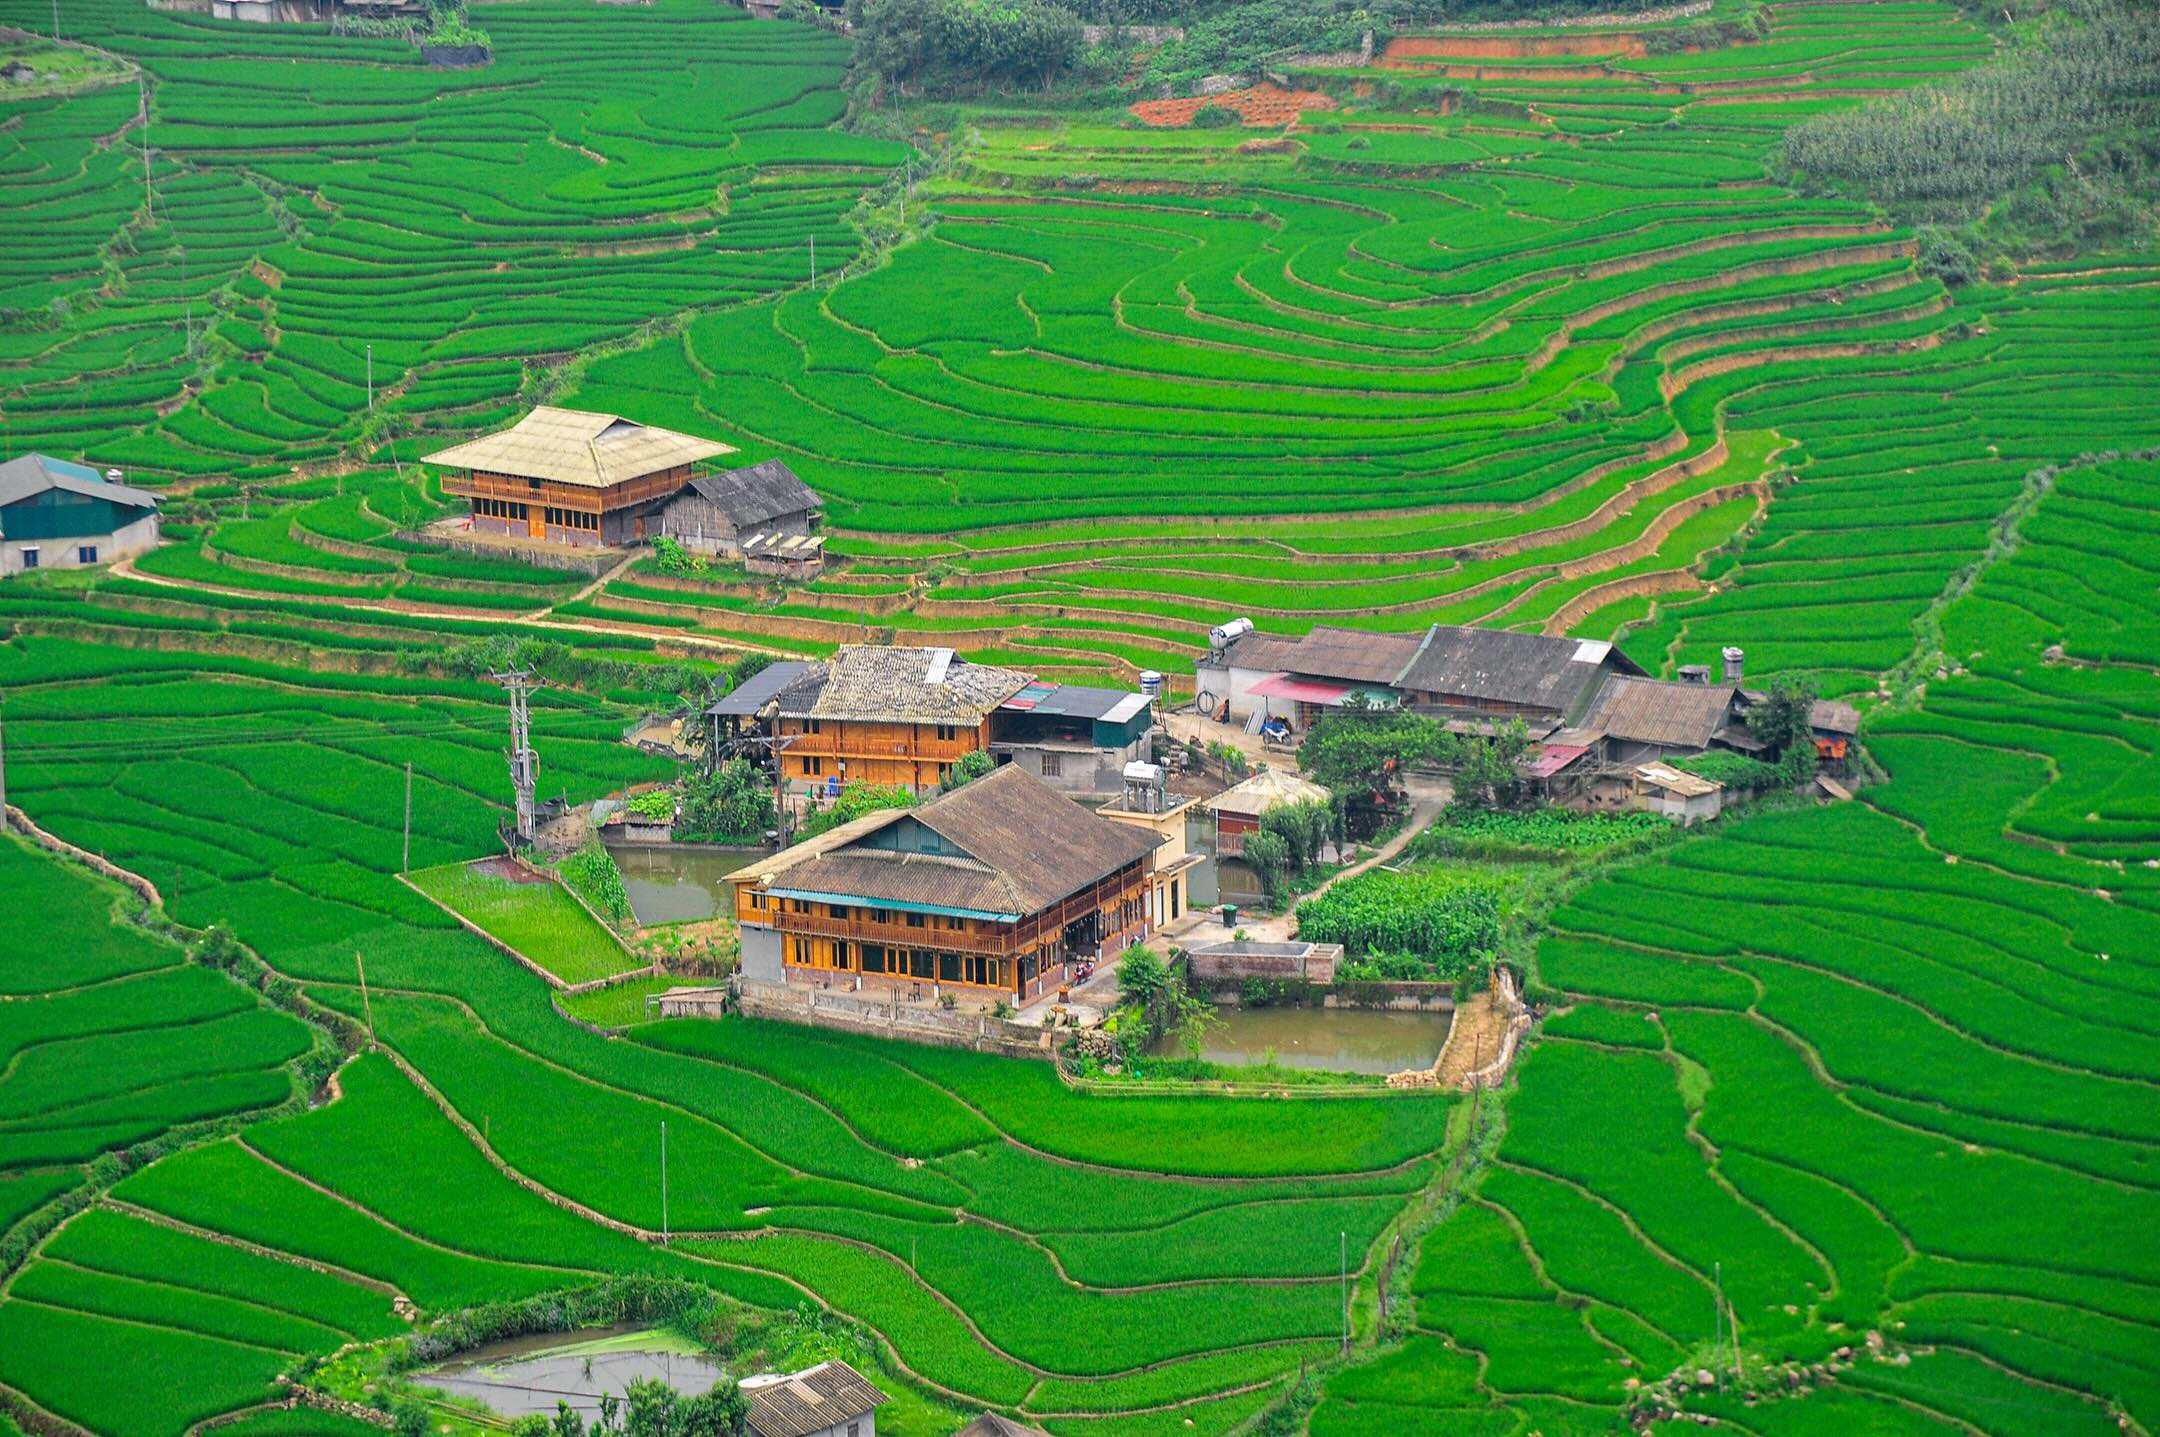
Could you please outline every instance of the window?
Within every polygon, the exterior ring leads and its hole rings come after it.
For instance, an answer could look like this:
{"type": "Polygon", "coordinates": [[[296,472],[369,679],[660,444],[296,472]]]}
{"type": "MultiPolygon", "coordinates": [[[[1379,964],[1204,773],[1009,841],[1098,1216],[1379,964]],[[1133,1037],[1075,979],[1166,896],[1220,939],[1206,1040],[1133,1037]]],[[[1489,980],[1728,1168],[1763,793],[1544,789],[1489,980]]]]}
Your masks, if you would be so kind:
{"type": "Polygon", "coordinates": [[[1062,755],[1054,752],[1044,752],[1041,756],[1041,773],[1043,777],[1062,777],[1062,755]]]}
{"type": "Polygon", "coordinates": [[[82,564],[95,564],[98,560],[98,548],[93,545],[85,545],[78,548],[78,562],[82,564]]]}
{"type": "Polygon", "coordinates": [[[921,928],[927,925],[926,915],[919,912],[909,912],[906,916],[907,926],[921,928]]]}
{"type": "Polygon", "coordinates": [[[536,478],[530,478],[527,481],[529,491],[536,493],[540,491],[542,486],[542,481],[536,478]]]}
{"type": "Polygon", "coordinates": [[[948,724],[939,724],[936,730],[937,738],[941,741],[953,741],[956,736],[956,726],[948,724]]]}
{"type": "Polygon", "coordinates": [[[822,731],[822,720],[813,718],[807,721],[806,732],[810,734],[820,734],[822,731]]]}
{"type": "Polygon", "coordinates": [[[837,903],[830,903],[828,907],[830,916],[835,919],[845,919],[850,915],[847,906],[837,903]]]}
{"type": "Polygon", "coordinates": [[[22,557],[22,565],[24,569],[34,569],[40,567],[40,550],[35,547],[27,547],[21,551],[22,557]]]}
{"type": "Polygon", "coordinates": [[[851,1421],[848,1425],[847,1437],[861,1437],[860,1428],[860,1423],[851,1421]]]}

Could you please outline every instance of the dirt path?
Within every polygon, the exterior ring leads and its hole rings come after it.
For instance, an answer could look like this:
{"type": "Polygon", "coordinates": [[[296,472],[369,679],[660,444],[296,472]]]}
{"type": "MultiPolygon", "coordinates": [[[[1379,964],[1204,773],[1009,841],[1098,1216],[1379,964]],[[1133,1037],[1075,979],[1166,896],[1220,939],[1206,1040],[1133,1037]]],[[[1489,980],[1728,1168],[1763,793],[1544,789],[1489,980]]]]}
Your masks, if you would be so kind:
{"type": "MultiPolygon", "coordinates": [[[[560,602],[583,602],[629,570],[640,556],[634,552],[625,555],[618,563],[579,589],[569,599],[560,602]]],[[[546,614],[552,604],[535,611],[529,618],[535,618],[546,614]]]]}
{"type": "MultiPolygon", "coordinates": [[[[1411,779],[1407,787],[1413,806],[1401,829],[1376,852],[1339,872],[1305,896],[1316,897],[1338,884],[1391,861],[1436,819],[1452,798],[1452,786],[1444,780],[1411,779]]],[[[1294,936],[1295,922],[1294,913],[1242,922],[1240,926],[1251,941],[1288,941],[1294,936]]]]}
{"type": "Polygon", "coordinates": [[[450,610],[414,607],[397,607],[379,602],[244,590],[187,582],[140,571],[126,558],[111,565],[110,574],[174,591],[176,596],[199,595],[299,603],[351,613],[381,613],[413,618],[460,622],[506,622],[537,628],[663,640],[691,647],[733,653],[752,651],[784,658],[799,657],[801,651],[732,639],[717,639],[679,630],[656,631],[639,626],[587,620],[581,621],[524,617],[507,617],[498,611],[450,610]]]}

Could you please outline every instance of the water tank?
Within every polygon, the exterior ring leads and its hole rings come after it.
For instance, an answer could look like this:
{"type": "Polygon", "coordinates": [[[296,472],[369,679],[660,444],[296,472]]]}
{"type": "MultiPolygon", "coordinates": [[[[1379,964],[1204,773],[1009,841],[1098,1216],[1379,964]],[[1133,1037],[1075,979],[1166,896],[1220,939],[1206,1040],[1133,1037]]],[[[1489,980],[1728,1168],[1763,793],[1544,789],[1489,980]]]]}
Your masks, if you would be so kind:
{"type": "Polygon", "coordinates": [[[1254,626],[1249,618],[1239,617],[1225,624],[1211,628],[1209,636],[1211,649],[1220,650],[1246,634],[1253,632],[1254,626]]]}
{"type": "Polygon", "coordinates": [[[1741,647],[1727,646],[1722,649],[1721,655],[1723,671],[1723,682],[1730,684],[1737,684],[1743,681],[1744,665],[1744,651],[1741,647]]]}
{"type": "Polygon", "coordinates": [[[1123,778],[1126,783],[1159,786],[1164,782],[1164,766],[1152,763],[1135,761],[1125,764],[1123,771],[1123,778]]]}
{"type": "Polygon", "coordinates": [[[1153,670],[1143,670],[1138,674],[1139,688],[1141,693],[1152,701],[1160,698],[1162,690],[1164,676],[1161,672],[1153,670]]]}
{"type": "Polygon", "coordinates": [[[104,477],[107,482],[117,485],[122,484],[124,478],[123,471],[116,467],[105,471],[104,477]]]}

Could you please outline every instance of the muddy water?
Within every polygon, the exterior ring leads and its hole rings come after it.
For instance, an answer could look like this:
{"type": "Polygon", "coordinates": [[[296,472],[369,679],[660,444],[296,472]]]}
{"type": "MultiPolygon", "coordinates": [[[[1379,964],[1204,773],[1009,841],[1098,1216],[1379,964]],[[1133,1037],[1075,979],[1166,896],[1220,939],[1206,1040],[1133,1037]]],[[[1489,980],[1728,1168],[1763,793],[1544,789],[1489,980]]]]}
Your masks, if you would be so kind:
{"type": "Polygon", "coordinates": [[[674,1333],[618,1328],[567,1334],[544,1334],[487,1343],[432,1371],[415,1374],[415,1380],[458,1396],[476,1399],[503,1416],[553,1415],[560,1401],[589,1418],[596,1414],[602,1393],[621,1396],[632,1379],[656,1377],[687,1397],[707,1392],[724,1374],[723,1368],[692,1351],[692,1345],[674,1333]]]}
{"type": "Polygon", "coordinates": [[[705,845],[654,847],[628,844],[608,846],[623,876],[626,895],[640,925],[702,920],[726,912],[727,897],[723,877],[769,850],[705,845]]]}
{"type": "MultiPolygon", "coordinates": [[[[1264,1063],[1270,1048],[1278,1065],[1290,1068],[1386,1075],[1414,1067],[1430,1067],[1436,1060],[1452,1023],[1448,1013],[1351,1009],[1223,1007],[1218,1013],[1223,1025],[1210,1031],[1200,1056],[1207,1061],[1229,1065],[1264,1063]]],[[[1173,1040],[1158,1040],[1153,1049],[1157,1056],[1185,1057],[1185,1049],[1173,1040]]]]}

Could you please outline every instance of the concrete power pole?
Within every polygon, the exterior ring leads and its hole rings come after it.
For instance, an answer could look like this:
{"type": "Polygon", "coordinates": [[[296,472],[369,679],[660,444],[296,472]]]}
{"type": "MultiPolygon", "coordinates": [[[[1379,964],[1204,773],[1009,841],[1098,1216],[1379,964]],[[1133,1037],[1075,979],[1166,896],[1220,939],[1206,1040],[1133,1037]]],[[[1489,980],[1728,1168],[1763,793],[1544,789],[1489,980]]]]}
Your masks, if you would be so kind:
{"type": "Polygon", "coordinates": [[[539,685],[532,670],[491,671],[490,678],[508,691],[510,699],[510,724],[513,743],[507,755],[515,792],[516,828],[523,843],[530,844],[535,838],[535,799],[538,763],[529,738],[529,691],[539,685]]]}
{"type": "MultiPolygon", "coordinates": [[[[4,743],[0,743],[0,833],[4,833],[9,827],[6,796],[4,743]]],[[[0,702],[4,702],[4,696],[0,696],[0,702]]]]}
{"type": "Polygon", "coordinates": [[[406,762],[405,769],[403,841],[400,874],[409,872],[410,844],[410,825],[412,802],[412,763],[406,762]]]}

